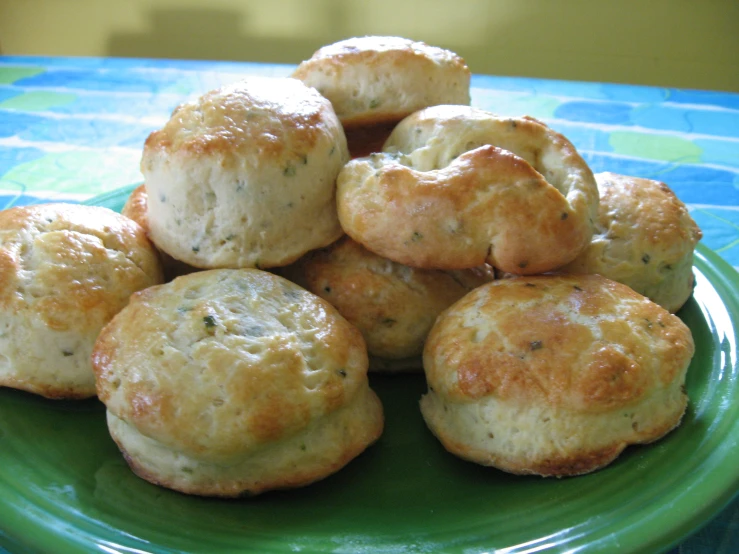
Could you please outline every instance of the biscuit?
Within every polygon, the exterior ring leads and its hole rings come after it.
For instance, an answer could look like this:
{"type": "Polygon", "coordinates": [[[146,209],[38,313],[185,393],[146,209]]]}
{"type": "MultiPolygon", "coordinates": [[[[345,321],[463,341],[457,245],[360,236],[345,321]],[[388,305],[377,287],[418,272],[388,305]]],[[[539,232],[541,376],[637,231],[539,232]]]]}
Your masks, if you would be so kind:
{"type": "Polygon", "coordinates": [[[127,302],[131,293],[162,282],[160,262],[143,229],[131,220],[105,208],[70,204],[42,204],[33,206],[13,208],[0,212],[0,354],[0,385],[19,389],[50,398],[85,398],[95,395],[95,382],[90,360],[93,345],[101,329],[127,302]]]}
{"type": "Polygon", "coordinates": [[[470,71],[463,59],[451,51],[403,38],[388,36],[366,36],[347,39],[321,48],[309,59],[300,64],[292,75],[318,91],[331,101],[346,131],[352,156],[359,156],[378,151],[395,124],[408,115],[425,107],[442,104],[470,104],[470,71]]]}
{"type": "Polygon", "coordinates": [[[689,328],[678,318],[626,286],[596,275],[551,275],[497,280],[474,290],[440,316],[428,337],[423,357],[429,392],[421,398],[421,409],[428,426],[450,452],[465,459],[516,474],[563,476],[587,473],[611,463],[627,445],[653,442],[680,424],[687,402],[684,386],[686,372],[694,352],[694,343],[689,328]]]}
{"type": "Polygon", "coordinates": [[[596,273],[627,285],[673,313],[680,309],[692,294],[694,281],[693,270],[693,256],[695,247],[703,234],[691,217],[686,207],[663,182],[611,173],[595,174],[600,194],[599,218],[596,223],[596,231],[590,244],[578,257],[560,270],[571,273],[596,273]]]}
{"type": "Polygon", "coordinates": [[[417,112],[403,120],[395,129],[380,153],[349,162],[340,173],[337,182],[337,201],[340,221],[346,233],[373,252],[403,264],[422,268],[457,269],[473,267],[488,263],[501,270],[517,274],[537,274],[555,269],[573,260],[590,242],[598,206],[598,191],[592,172],[568,140],[539,121],[528,117],[506,118],[465,106],[435,106],[417,112]]]}
{"type": "Polygon", "coordinates": [[[151,239],[162,250],[176,259],[198,268],[274,267],[288,264],[310,250],[328,245],[343,234],[337,218],[335,202],[335,178],[348,157],[345,135],[329,101],[296,79],[262,78],[253,77],[205,94],[196,101],[179,106],[161,130],[153,132],[146,141],[141,163],[148,196],[147,212],[151,239]]]}
{"type": "Polygon", "coordinates": [[[416,269],[396,263],[372,253],[347,236],[327,248],[309,253],[294,264],[282,269],[281,274],[330,302],[346,319],[360,330],[366,342],[370,358],[370,369],[374,371],[421,370],[421,355],[425,338],[439,314],[469,291],[493,279],[492,268],[482,267],[467,270],[449,271],[416,269]]]}
{"type": "Polygon", "coordinates": [[[229,497],[309,484],[340,469],[381,435],[383,424],[382,405],[367,383],[367,351],[360,333],[325,301],[281,277],[256,269],[221,269],[193,273],[134,295],[129,305],[104,328],[95,346],[93,360],[99,397],[106,405],[109,430],[134,472],[151,482],[189,494],[229,497]]]}
{"type": "MultiPolygon", "coordinates": [[[[121,210],[121,214],[131,219],[140,225],[149,236],[149,229],[147,213],[147,209],[148,195],[144,184],[141,184],[132,191],[129,197],[121,210]]],[[[158,250],[160,257],[164,274],[165,281],[171,280],[177,276],[186,274],[197,270],[197,269],[174,258],[165,252],[158,250]]]]}
{"type": "Polygon", "coordinates": [[[308,60],[301,63],[292,75],[315,89],[330,100],[342,124],[348,127],[399,120],[421,108],[441,104],[470,104],[470,71],[463,59],[451,51],[403,38],[388,36],[366,36],[344,40],[321,48],[308,60]]]}

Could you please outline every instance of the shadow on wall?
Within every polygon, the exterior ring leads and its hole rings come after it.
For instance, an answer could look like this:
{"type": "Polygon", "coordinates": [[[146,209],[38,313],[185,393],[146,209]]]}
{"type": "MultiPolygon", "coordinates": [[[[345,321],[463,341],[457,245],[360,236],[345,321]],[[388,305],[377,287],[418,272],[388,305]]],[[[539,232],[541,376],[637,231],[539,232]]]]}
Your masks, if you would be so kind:
{"type": "Polygon", "coordinates": [[[491,56],[488,47],[480,37],[493,34],[497,40],[507,42],[504,29],[515,29],[514,25],[506,26],[491,34],[492,23],[485,12],[478,14],[473,27],[460,39],[460,25],[465,18],[456,21],[447,30],[429,29],[436,20],[429,19],[417,21],[401,32],[394,23],[369,21],[343,0],[327,0],[318,4],[315,9],[320,9],[320,28],[307,27],[291,35],[250,34],[247,29],[258,26],[246,11],[217,8],[155,8],[144,13],[146,31],[113,31],[107,38],[106,55],[116,57],[182,59],[282,63],[295,65],[308,58],[321,47],[350,37],[370,34],[402,36],[451,50],[463,57],[474,72],[482,73],[496,71],[502,74],[516,74],[512,67],[505,67],[505,57],[491,56]]]}
{"type": "MultiPolygon", "coordinates": [[[[149,12],[150,31],[145,33],[113,33],[108,40],[107,52],[110,56],[242,61],[255,61],[294,64],[309,57],[326,42],[316,38],[251,36],[244,33],[244,14],[240,12],[214,9],[159,9],[149,12]]],[[[339,10],[333,15],[336,19],[332,28],[338,29],[335,41],[345,37],[341,33],[341,15],[339,10]]]]}
{"type": "Polygon", "coordinates": [[[310,57],[320,47],[346,38],[368,34],[399,35],[451,50],[463,57],[473,73],[680,87],[695,87],[739,91],[739,72],[733,71],[739,61],[739,35],[731,31],[734,14],[739,15],[737,0],[721,0],[721,6],[708,3],[675,11],[665,23],[656,27],[653,22],[664,4],[630,0],[586,3],[563,14],[563,3],[540,0],[495,1],[481,0],[428,0],[420,12],[416,1],[374,0],[371,4],[357,0],[290,0],[291,10],[274,8],[279,3],[256,0],[234,0],[234,7],[152,8],[136,15],[141,25],[130,31],[112,30],[107,36],[107,56],[224,60],[295,64],[310,57]],[[638,18],[631,10],[633,6],[641,6],[638,18]]]}

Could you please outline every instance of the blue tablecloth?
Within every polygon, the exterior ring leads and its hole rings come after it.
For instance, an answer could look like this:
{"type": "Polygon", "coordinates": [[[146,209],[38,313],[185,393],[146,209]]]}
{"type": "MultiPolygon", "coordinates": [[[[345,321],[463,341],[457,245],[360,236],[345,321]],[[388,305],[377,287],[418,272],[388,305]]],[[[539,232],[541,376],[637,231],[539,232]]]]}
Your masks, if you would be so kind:
{"type": "MultiPolygon", "coordinates": [[[[293,66],[241,63],[82,58],[0,57],[0,207],[54,200],[78,201],[140,181],[139,164],[142,145],[148,133],[162,125],[177,104],[249,74],[287,76],[293,66]]],[[[533,115],[569,137],[595,172],[610,171],[665,181],[687,205],[704,234],[703,242],[735,267],[739,267],[739,95],[728,93],[475,75],[472,82],[473,105],[504,115],[533,115]]],[[[676,549],[683,553],[706,552],[739,552],[739,501],[735,501],[714,520],[676,549]]]]}

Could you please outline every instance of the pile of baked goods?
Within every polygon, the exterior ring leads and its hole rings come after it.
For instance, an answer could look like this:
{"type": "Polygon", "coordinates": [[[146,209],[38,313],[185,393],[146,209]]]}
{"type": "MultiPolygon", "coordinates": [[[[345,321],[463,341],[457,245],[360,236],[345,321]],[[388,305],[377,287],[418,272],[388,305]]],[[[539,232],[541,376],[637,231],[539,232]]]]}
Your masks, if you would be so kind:
{"type": "Polygon", "coordinates": [[[96,395],[106,404],[109,430],[132,469],[146,480],[190,494],[234,496],[308,484],[339,470],[380,437],[383,429],[382,405],[370,387],[368,372],[423,371],[429,387],[420,407],[428,427],[452,454],[513,473],[564,476],[586,473],[608,464],[629,444],[654,442],[679,424],[686,407],[685,375],[695,349],[690,331],[675,314],[693,292],[692,256],[701,234],[687,210],[666,185],[649,180],[592,171],[568,139],[533,117],[504,117],[470,106],[470,70],[455,53],[397,37],[362,37],[324,47],[298,66],[291,78],[250,78],[208,93],[176,109],[167,123],[147,138],[140,166],[146,182],[129,199],[122,214],[75,214],[67,207],[13,209],[0,215],[0,262],[7,275],[0,291],[4,332],[0,338],[0,383],[53,397],[96,395]]]}

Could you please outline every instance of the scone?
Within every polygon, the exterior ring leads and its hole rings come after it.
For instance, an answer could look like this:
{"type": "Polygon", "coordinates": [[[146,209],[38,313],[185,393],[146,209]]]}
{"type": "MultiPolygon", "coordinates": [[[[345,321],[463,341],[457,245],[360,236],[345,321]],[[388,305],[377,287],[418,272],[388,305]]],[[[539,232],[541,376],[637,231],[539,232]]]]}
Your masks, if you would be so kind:
{"type": "Polygon", "coordinates": [[[109,430],[134,472],[148,481],[189,494],[230,497],[273,489],[304,486],[339,470],[380,436],[383,426],[382,406],[367,381],[367,351],[360,333],[323,300],[283,278],[255,269],[222,269],[193,273],[134,295],[129,305],[104,328],[94,348],[93,359],[99,397],[106,405],[109,430]]]}
{"type": "MultiPolygon", "coordinates": [[[[147,213],[148,196],[145,185],[141,184],[133,190],[122,209],[121,214],[131,219],[140,225],[149,236],[149,227],[147,213]]],[[[165,280],[168,281],[177,276],[186,274],[197,270],[197,269],[174,258],[165,252],[159,250],[165,280]]]]}
{"type": "Polygon", "coordinates": [[[292,75],[318,91],[331,101],[346,131],[352,156],[360,156],[379,151],[384,141],[398,122],[409,114],[426,107],[442,104],[470,104],[470,71],[463,59],[451,51],[404,38],[389,36],[367,36],[347,39],[321,48],[309,59],[300,64],[292,75]]]}
{"type": "Polygon", "coordinates": [[[148,195],[147,214],[151,239],[162,250],[176,259],[198,268],[274,267],[288,264],[310,250],[328,245],[343,234],[338,221],[335,203],[335,182],[338,172],[348,159],[346,140],[342,127],[328,100],[296,79],[262,78],[254,77],[203,95],[196,101],[179,106],[162,129],[152,133],[145,142],[141,165],[148,195]]]}
{"type": "Polygon", "coordinates": [[[478,266],[487,263],[506,272],[529,275],[550,271],[572,261],[590,243],[598,207],[598,191],[592,172],[571,143],[563,136],[531,117],[500,117],[486,111],[466,106],[436,106],[419,111],[404,119],[395,129],[380,153],[350,161],[342,170],[337,181],[337,202],[341,224],[347,234],[373,252],[406,265],[432,269],[458,269],[478,266]]]}
{"type": "Polygon", "coordinates": [[[654,442],[679,424],[686,407],[685,376],[694,352],[694,344],[689,328],[678,318],[626,286],[596,275],[553,275],[496,280],[473,291],[441,315],[428,337],[423,357],[429,392],[421,398],[421,409],[428,426],[450,452],[465,459],[516,474],[563,476],[587,473],[611,463],[627,445],[654,442]]]}
{"type": "Polygon", "coordinates": [[[347,236],[327,248],[309,253],[294,264],[282,269],[281,274],[330,302],[350,322],[362,332],[370,357],[370,369],[376,371],[421,370],[421,356],[424,341],[436,318],[440,313],[471,290],[493,279],[492,268],[485,266],[466,270],[448,271],[414,269],[373,254],[347,236]]]}
{"type": "Polygon", "coordinates": [[[664,182],[610,173],[595,174],[600,194],[599,216],[596,225],[596,231],[590,244],[576,259],[561,270],[570,273],[596,273],[629,286],[673,313],[680,309],[692,294],[694,281],[693,270],[693,256],[695,247],[703,235],[686,208],[664,182]]]}
{"type": "Polygon", "coordinates": [[[90,360],[93,345],[101,329],[126,305],[131,293],[162,282],[162,270],[156,253],[141,227],[129,219],[105,208],[67,204],[43,204],[0,211],[0,385],[20,389],[50,398],[87,398],[95,395],[95,382],[90,360]]]}

